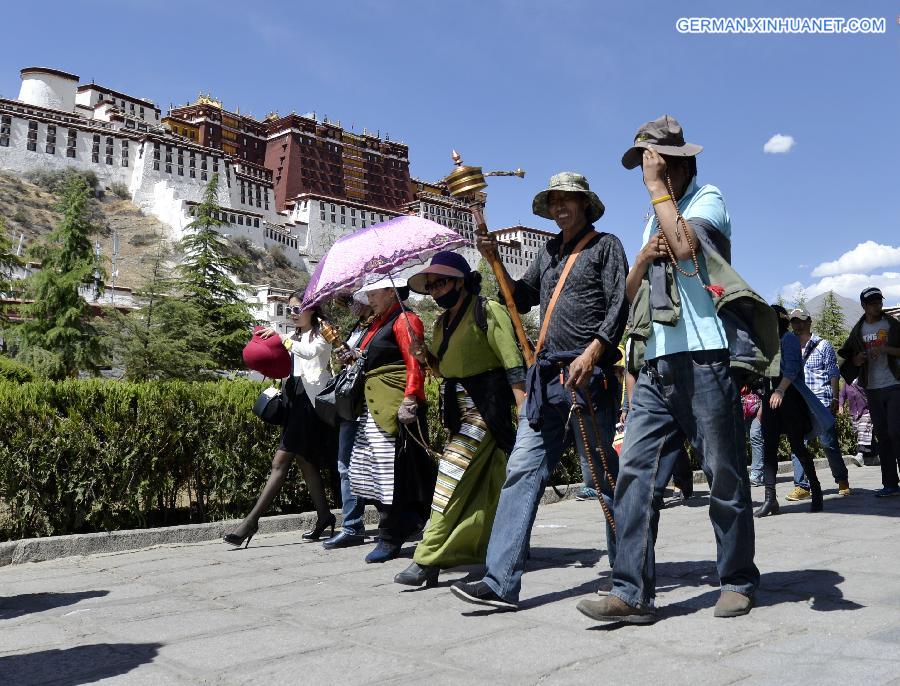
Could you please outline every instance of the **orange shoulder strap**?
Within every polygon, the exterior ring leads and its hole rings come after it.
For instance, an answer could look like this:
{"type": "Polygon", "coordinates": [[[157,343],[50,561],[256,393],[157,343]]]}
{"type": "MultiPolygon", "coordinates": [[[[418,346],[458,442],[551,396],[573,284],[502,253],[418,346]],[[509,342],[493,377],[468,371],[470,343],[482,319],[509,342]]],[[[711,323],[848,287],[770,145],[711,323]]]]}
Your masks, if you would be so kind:
{"type": "Polygon", "coordinates": [[[542,324],[535,350],[535,356],[541,350],[546,336],[553,311],[569,274],[582,249],[586,245],[589,240],[598,235],[597,232],[592,230],[586,233],[577,244],[568,258],[547,307],[542,324]]]}

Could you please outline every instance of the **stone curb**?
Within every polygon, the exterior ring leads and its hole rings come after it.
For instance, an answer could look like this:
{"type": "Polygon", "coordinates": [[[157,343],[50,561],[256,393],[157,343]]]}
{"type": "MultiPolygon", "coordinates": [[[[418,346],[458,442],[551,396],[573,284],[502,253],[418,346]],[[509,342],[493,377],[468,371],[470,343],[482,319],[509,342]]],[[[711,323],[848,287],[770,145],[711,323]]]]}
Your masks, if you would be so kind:
{"type": "MultiPolygon", "coordinates": [[[[0,543],[0,567],[12,564],[47,561],[65,557],[129,551],[149,548],[161,545],[200,543],[219,539],[241,520],[226,520],[201,524],[35,538],[0,543]]],[[[259,533],[266,534],[312,529],[316,522],[316,512],[263,517],[260,521],[259,533]]],[[[574,498],[581,483],[558,487],[563,495],[558,495],[551,486],[546,488],[541,500],[542,506],[574,498]]],[[[367,525],[378,525],[378,512],[373,506],[366,506],[364,520],[367,525]]],[[[702,471],[694,471],[693,483],[705,483],[705,477],[702,471]]],[[[793,471],[790,462],[780,462],[779,474],[793,471]]],[[[827,459],[816,459],[817,470],[827,467],[827,459]]],[[[335,511],[340,526],[341,512],[335,511]]],[[[845,455],[845,463],[852,464],[845,455]]]]}

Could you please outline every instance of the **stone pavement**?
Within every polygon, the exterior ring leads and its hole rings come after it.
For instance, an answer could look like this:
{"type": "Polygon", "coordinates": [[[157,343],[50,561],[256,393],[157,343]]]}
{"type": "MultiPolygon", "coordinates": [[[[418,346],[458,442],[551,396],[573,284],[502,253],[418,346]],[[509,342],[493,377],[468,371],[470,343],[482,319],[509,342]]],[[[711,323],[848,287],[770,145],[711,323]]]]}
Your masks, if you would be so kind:
{"type": "MultiPolygon", "coordinates": [[[[540,508],[534,533],[531,565],[524,579],[521,609],[515,613],[489,611],[457,601],[446,588],[465,572],[444,572],[439,588],[408,590],[392,583],[392,576],[408,564],[413,546],[406,546],[403,558],[381,565],[365,565],[362,558],[370,546],[328,552],[318,544],[302,542],[298,532],[257,537],[248,550],[232,550],[220,543],[163,546],[143,551],[88,556],[0,568],[0,684],[413,684],[583,684],[599,682],[622,684],[900,684],[900,499],[875,499],[871,492],[881,484],[878,467],[850,469],[854,495],[842,498],[827,490],[824,514],[808,514],[808,503],[783,505],[783,514],[757,522],[757,561],[763,575],[757,608],[747,617],[723,620],[711,616],[717,593],[714,545],[702,488],[693,502],[663,511],[657,551],[661,621],[650,627],[598,625],[574,610],[578,599],[593,592],[608,570],[602,549],[602,518],[598,503],[569,501],[540,508]]],[[[785,478],[779,484],[781,498],[791,489],[785,478]]]]}

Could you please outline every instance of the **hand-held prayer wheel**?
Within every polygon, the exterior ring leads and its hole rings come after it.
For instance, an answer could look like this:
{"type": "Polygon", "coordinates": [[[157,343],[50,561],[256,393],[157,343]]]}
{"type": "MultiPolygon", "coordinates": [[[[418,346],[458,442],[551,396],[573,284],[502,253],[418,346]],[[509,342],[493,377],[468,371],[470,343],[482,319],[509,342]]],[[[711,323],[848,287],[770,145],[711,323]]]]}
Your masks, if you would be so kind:
{"type": "Polygon", "coordinates": [[[319,326],[319,330],[323,338],[334,347],[349,349],[345,342],[341,339],[340,331],[332,324],[324,319],[320,319],[319,326]]]}
{"type": "MultiPolygon", "coordinates": [[[[517,176],[524,179],[525,172],[520,168],[513,171],[498,171],[483,173],[481,167],[463,165],[461,155],[455,149],[451,154],[456,168],[445,179],[451,196],[465,200],[473,216],[476,227],[475,232],[479,235],[488,235],[488,231],[483,213],[485,197],[481,191],[487,187],[486,176],[517,176]]],[[[505,271],[496,253],[486,258],[491,266],[513,323],[527,366],[533,364],[534,359],[531,344],[528,339],[515,304],[510,283],[507,280],[505,271]]]]}

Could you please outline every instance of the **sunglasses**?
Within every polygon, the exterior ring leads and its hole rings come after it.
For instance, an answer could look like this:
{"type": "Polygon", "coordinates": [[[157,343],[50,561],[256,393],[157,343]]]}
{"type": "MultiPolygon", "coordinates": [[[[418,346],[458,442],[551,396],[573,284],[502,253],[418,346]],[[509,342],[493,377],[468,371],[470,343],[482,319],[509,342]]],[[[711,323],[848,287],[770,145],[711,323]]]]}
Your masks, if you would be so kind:
{"type": "Polygon", "coordinates": [[[301,306],[290,306],[286,309],[289,315],[294,315],[299,316],[303,310],[301,306]]]}
{"type": "Polygon", "coordinates": [[[453,279],[447,277],[443,277],[445,278],[440,278],[433,281],[424,285],[424,290],[429,293],[442,289],[446,284],[450,283],[453,279]]]}

